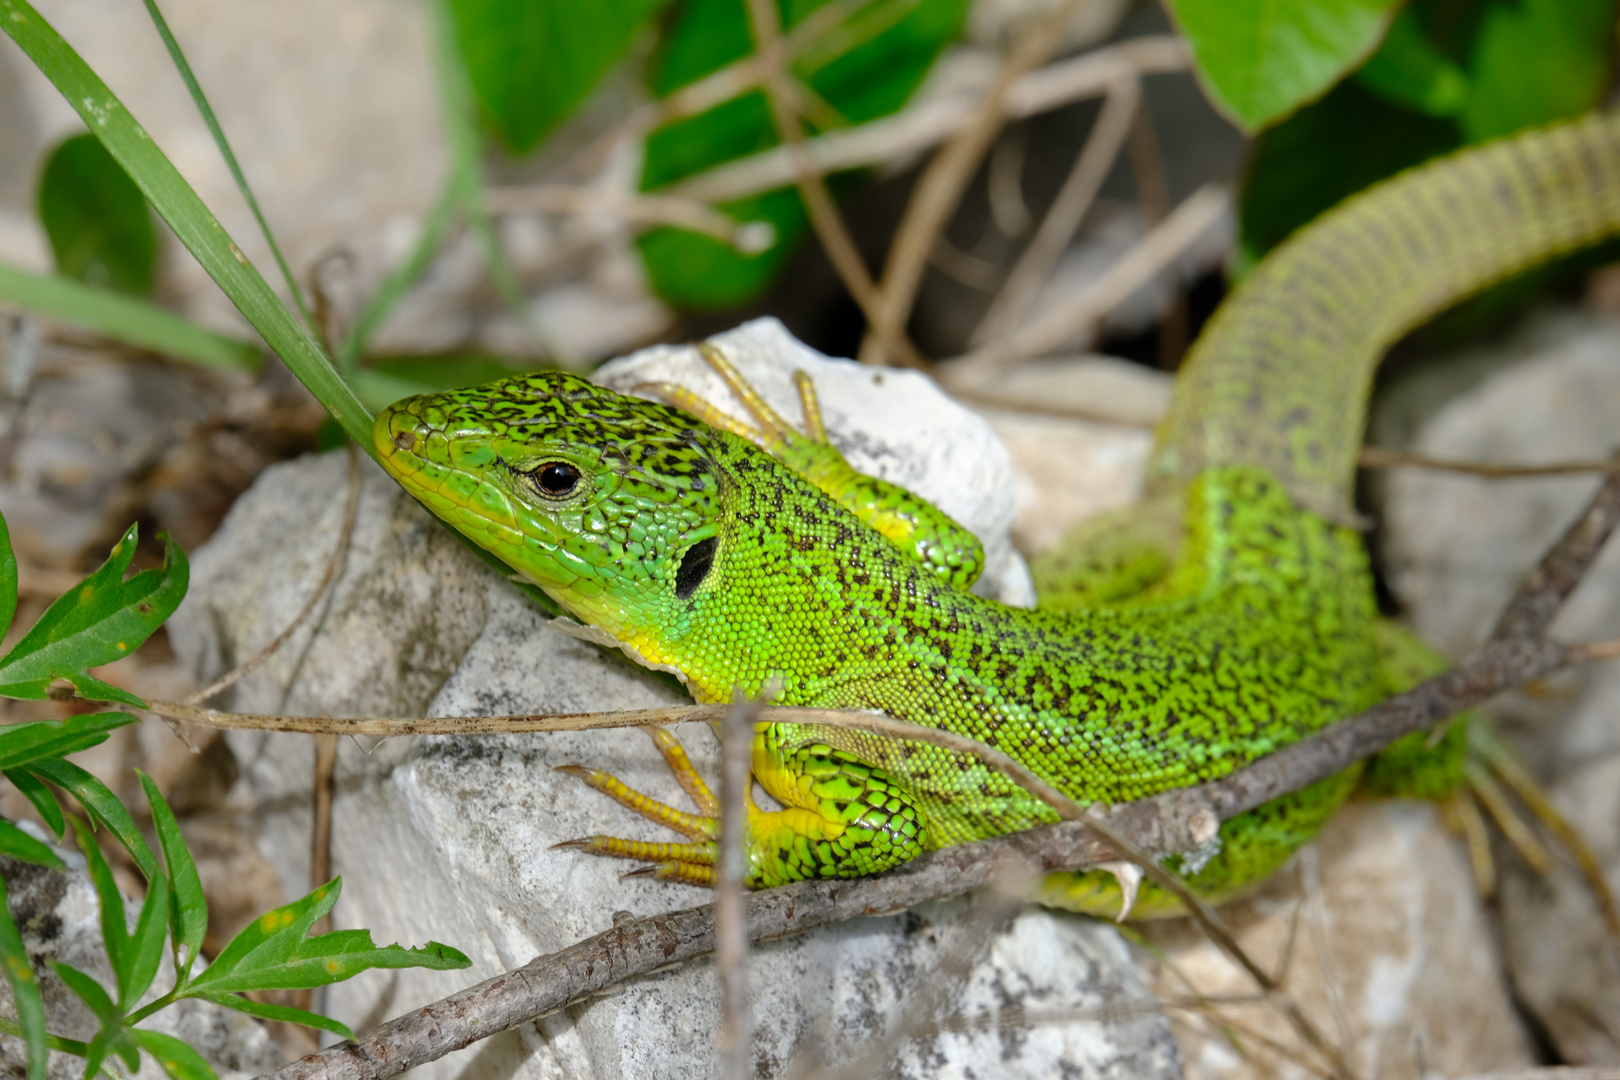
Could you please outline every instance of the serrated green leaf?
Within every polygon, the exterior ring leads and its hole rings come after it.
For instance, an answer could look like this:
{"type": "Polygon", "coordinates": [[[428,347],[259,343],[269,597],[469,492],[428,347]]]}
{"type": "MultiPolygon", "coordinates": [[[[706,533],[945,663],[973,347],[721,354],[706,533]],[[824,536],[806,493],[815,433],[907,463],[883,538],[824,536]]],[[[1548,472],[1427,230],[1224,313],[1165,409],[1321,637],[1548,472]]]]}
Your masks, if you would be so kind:
{"type": "Polygon", "coordinates": [[[163,1033],[137,1028],[128,1032],[133,1040],[153,1057],[171,1080],[217,1080],[216,1075],[206,1060],[195,1050],[182,1040],[163,1033]]]}
{"type": "Polygon", "coordinates": [[[1585,112],[1597,106],[1608,83],[1615,32],[1612,0],[1500,0],[1486,7],[1468,66],[1472,90],[1458,118],[1468,142],[1482,141],[1585,112]]]}
{"type": "Polygon", "coordinates": [[[206,366],[253,372],[262,366],[263,349],[253,343],[210,330],[152,302],[98,288],[70,278],[33,274],[12,266],[0,265],[0,299],[57,320],[72,323],[126,344],[206,366]]]}
{"type": "Polygon", "coordinates": [[[342,886],[340,877],[291,904],[264,914],[241,932],[191,984],[188,994],[204,992],[211,994],[234,993],[251,990],[314,987],[344,980],[371,968],[423,967],[442,970],[466,967],[471,962],[457,950],[435,942],[410,950],[396,944],[377,948],[366,930],[339,931],[312,938],[306,937],[311,926],[335,905],[342,886]]]}
{"type": "Polygon", "coordinates": [[[263,1019],[304,1025],[328,1031],[347,1039],[354,1039],[353,1032],[347,1026],[336,1020],[297,1008],[263,1003],[227,993],[202,993],[195,995],[204,1000],[263,1019]]]}
{"type": "Polygon", "coordinates": [[[597,0],[584,4],[571,0],[448,0],[458,52],[470,78],[485,123],[508,148],[521,155],[533,149],[547,132],[576,108],[611,65],[623,56],[636,32],[668,0],[597,0]]]}
{"type": "Polygon", "coordinates": [[[0,637],[8,630],[14,617],[18,592],[18,574],[16,558],[9,537],[9,528],[3,517],[0,515],[0,637]]]}
{"type": "Polygon", "coordinates": [[[154,782],[143,772],[137,771],[152,812],[153,822],[173,886],[172,925],[176,951],[176,967],[183,982],[198,954],[207,931],[208,914],[207,903],[196,867],[187,847],[174,814],[154,782]]]}
{"type": "Polygon", "coordinates": [[[1452,116],[1461,111],[1468,98],[1470,87],[1468,77],[1430,41],[1410,9],[1403,9],[1393,20],[1379,49],[1354,73],[1357,81],[1384,99],[1431,116],[1452,116]]]}
{"type": "Polygon", "coordinates": [[[88,824],[76,817],[70,819],[81,849],[86,858],[88,872],[97,894],[100,908],[100,918],[105,950],[117,979],[123,982],[129,961],[126,915],[122,895],[88,824]]]}
{"type": "Polygon", "coordinates": [[[168,880],[160,875],[148,882],[148,891],[134,932],[128,940],[124,967],[119,972],[119,1006],[126,1013],[135,1007],[150,986],[160,965],[169,924],[170,910],[170,892],[168,880]]]}
{"type": "Polygon", "coordinates": [[[66,138],[49,156],[41,177],[38,195],[39,215],[53,249],[59,274],[135,296],[151,293],[157,269],[157,239],[146,200],[137,186],[93,134],[83,134],[66,138]]]}
{"type": "Polygon", "coordinates": [[[45,1080],[48,1057],[47,1036],[42,998],[39,986],[17,928],[11,915],[5,882],[0,877],[0,962],[11,990],[20,1028],[26,1043],[28,1080],[45,1080]]]}
{"type": "Polygon", "coordinates": [[[1195,71],[1212,104],[1240,127],[1253,133],[1318,97],[1375,49],[1401,0],[1165,0],[1193,51],[1195,71]]]}
{"type": "Polygon", "coordinates": [[[121,711],[89,714],[81,714],[59,720],[31,722],[0,726],[0,768],[13,769],[42,759],[59,757],[101,744],[110,731],[137,722],[135,717],[121,711]]]}
{"type": "Polygon", "coordinates": [[[4,855],[37,865],[60,867],[64,865],[49,846],[25,832],[14,823],[8,820],[0,819],[0,855],[4,855]]]}
{"type": "Polygon", "coordinates": [[[106,990],[91,976],[65,963],[57,962],[51,965],[68,987],[84,1001],[101,1024],[104,1031],[108,1028],[116,1028],[123,1015],[106,990]]]}
{"type": "Polygon", "coordinates": [[[55,836],[59,839],[63,837],[66,826],[62,811],[53,793],[36,777],[20,768],[0,770],[0,771],[31,803],[55,836]]]}
{"type": "Polygon", "coordinates": [[[119,839],[149,881],[163,872],[159,862],[120,800],[99,780],[80,767],[59,759],[44,759],[27,765],[28,771],[71,793],[94,820],[106,827],[119,839]]]}
{"type": "Polygon", "coordinates": [[[127,657],[170,616],[184,596],[189,580],[189,564],[177,544],[165,536],[165,561],[160,568],[143,571],[125,580],[123,576],[136,551],[138,529],[132,524],[102,566],[50,606],[35,625],[0,662],[0,695],[43,700],[54,680],[68,679],[83,697],[144,707],[139,698],[90,676],[86,669],[127,657]]]}

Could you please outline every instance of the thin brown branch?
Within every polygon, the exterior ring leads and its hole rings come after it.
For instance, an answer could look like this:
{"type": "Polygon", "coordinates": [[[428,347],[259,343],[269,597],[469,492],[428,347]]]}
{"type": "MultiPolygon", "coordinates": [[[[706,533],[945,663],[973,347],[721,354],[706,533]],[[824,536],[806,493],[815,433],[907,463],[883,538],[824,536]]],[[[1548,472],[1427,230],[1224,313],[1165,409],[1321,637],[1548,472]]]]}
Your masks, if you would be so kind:
{"type": "Polygon", "coordinates": [[[1604,472],[1614,467],[1612,463],[1603,461],[1567,462],[1531,465],[1495,464],[1433,458],[1419,453],[1365,445],[1359,453],[1358,464],[1364,468],[1413,467],[1437,471],[1453,472],[1491,479],[1529,478],[1604,472]]]}
{"type": "Polygon", "coordinates": [[[1115,162],[1135,120],[1141,99],[1140,79],[1129,78],[1110,88],[1102,109],[1072,169],[1036,233],[969,340],[976,346],[1008,334],[1022,317],[1081,224],[1115,162]]]}
{"type": "Polygon", "coordinates": [[[485,192],[486,208],[492,213],[542,213],[572,215],[598,214],[613,217],[624,223],[642,226],[671,226],[706,235],[750,255],[769,247],[775,235],[766,235],[756,222],[741,222],[703,202],[671,195],[638,195],[608,188],[551,184],[492,187],[485,192]]]}
{"type": "Polygon", "coordinates": [[[322,576],[315,589],[298,613],[280,634],[256,654],[200,690],[182,699],[179,705],[188,707],[199,705],[220,693],[256,670],[282,647],[289,638],[307,621],[340,573],[347,557],[357,517],[361,485],[360,463],[357,449],[351,441],[348,446],[349,460],[348,483],[344,512],[336,543],[322,576]]]}
{"type": "Polygon", "coordinates": [[[746,923],[746,807],[752,783],[750,767],[754,725],[771,693],[756,700],[741,698],[727,710],[721,726],[721,764],[719,778],[720,822],[720,852],[714,904],[716,924],[716,965],[721,994],[721,1022],[716,1041],[722,1080],[749,1080],[753,1051],[747,964],[749,946],[746,923]]]}
{"type": "MultiPolygon", "coordinates": [[[[803,201],[815,233],[833,266],[870,323],[880,325],[882,298],[825,184],[823,174],[804,150],[805,137],[799,115],[792,107],[793,95],[783,58],[778,9],[774,0],[748,0],[748,10],[757,51],[763,70],[763,83],[775,126],[794,167],[793,181],[803,201]]],[[[883,342],[900,362],[917,368],[925,363],[905,335],[903,326],[881,323],[883,342]]]]}
{"type": "Polygon", "coordinates": [[[919,178],[890,247],[880,283],[877,312],[868,314],[870,324],[858,358],[864,363],[879,364],[894,355],[889,343],[905,328],[931,251],[985,155],[1007,121],[1006,99],[1013,83],[1046,61],[1062,42],[1062,31],[1079,7],[1090,0],[1059,0],[1045,16],[1021,34],[998,70],[996,78],[969,121],[939,151],[919,178]]]}
{"type": "Polygon", "coordinates": [[[1229,211],[1230,195],[1218,185],[1206,185],[1190,196],[1101,275],[1012,334],[941,365],[941,377],[951,388],[980,386],[1003,369],[1022,360],[1038,356],[1075,341],[1087,343],[1108,313],[1175,261],[1229,211]]]}
{"type": "MultiPolygon", "coordinates": [[[[805,156],[816,175],[906,160],[945,141],[971,121],[985,88],[973,88],[912,105],[893,116],[807,139],[800,148],[779,147],[727,163],[673,184],[661,191],[707,202],[723,202],[793,184],[800,172],[799,155],[805,156]]],[[[1076,101],[1101,96],[1122,77],[1184,71],[1190,61],[1183,41],[1172,35],[1136,38],[1051,65],[1017,79],[1006,95],[1005,111],[1008,121],[1039,114],[1076,101]]]]}

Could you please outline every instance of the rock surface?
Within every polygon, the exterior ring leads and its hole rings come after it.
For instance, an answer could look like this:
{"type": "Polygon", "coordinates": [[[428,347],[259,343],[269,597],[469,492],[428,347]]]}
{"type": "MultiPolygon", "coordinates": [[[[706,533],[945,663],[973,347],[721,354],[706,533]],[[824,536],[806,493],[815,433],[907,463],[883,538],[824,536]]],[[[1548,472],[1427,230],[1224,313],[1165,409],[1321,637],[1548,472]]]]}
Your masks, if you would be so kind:
{"type": "MultiPolygon", "coordinates": [[[[624,864],[549,849],[555,842],[597,832],[653,837],[648,825],[552,767],[577,762],[607,768],[631,785],[680,804],[683,799],[647,739],[634,732],[608,731],[541,737],[441,737],[339,745],[333,860],[346,882],[337,925],[369,927],[380,940],[445,940],[475,958],[468,973],[376,973],[332,988],[327,1006],[357,1030],[608,928],[618,909],[639,916],[700,903],[703,892],[636,879],[619,881],[624,864]]],[[[1079,1075],[1176,1076],[1180,1068],[1166,1021],[1147,995],[1114,929],[1075,917],[1031,909],[994,934],[959,900],[890,918],[865,919],[764,946],[752,959],[757,1066],[768,1077],[824,1056],[845,1060],[894,1027],[912,998],[966,951],[977,953],[961,986],[923,1010],[922,1021],[946,1030],[882,1045],[892,1076],[1048,1076],[1066,1068],[1079,1075]]],[[[353,550],[313,645],[306,629],[218,704],[240,710],[365,715],[457,715],[640,707],[684,700],[674,685],[548,627],[545,619],[367,464],[353,550]]],[[[337,533],[346,465],[341,455],[277,466],[239,503],[216,538],[194,557],[192,592],[170,626],[178,654],[202,678],[243,660],[279,632],[315,586],[337,533]]],[[[708,1076],[717,1017],[713,967],[705,962],[635,980],[613,995],[543,1019],[417,1071],[433,1077],[708,1076]]],[[[301,736],[231,733],[247,794],[256,803],[261,842],[291,896],[306,890],[311,742],[301,736]]],[[[909,467],[883,443],[840,434],[843,445],[899,470],[909,467]]],[[[832,425],[859,406],[829,380],[822,385],[832,425]]],[[[711,766],[711,737],[691,727],[681,731],[701,769],[711,766]]],[[[943,440],[960,444],[984,426],[972,417],[943,440]]],[[[885,402],[890,427],[913,407],[885,402]]],[[[1012,488],[1004,473],[988,481],[1004,493],[1012,488]]],[[[745,331],[778,335],[769,323],[745,331]]]]}
{"type": "MultiPolygon", "coordinates": [[[[1415,449],[1435,457],[1501,463],[1601,460],[1614,449],[1620,405],[1620,325],[1574,310],[1538,314],[1501,343],[1457,354],[1422,377],[1395,382],[1380,405],[1391,440],[1405,433],[1415,449]]],[[[1583,505],[1598,482],[1591,477],[1490,480],[1417,470],[1396,470],[1387,481],[1383,547],[1391,585],[1419,632],[1455,658],[1483,641],[1510,594],[1583,505]]],[[[1605,932],[1591,894],[1565,857],[1546,879],[1530,873],[1514,854],[1499,851],[1501,928],[1516,991],[1567,1061],[1620,1065],[1620,947],[1605,932]]],[[[1494,703],[1491,711],[1546,785],[1556,807],[1578,828],[1601,862],[1611,890],[1620,890],[1620,666],[1610,663],[1570,671],[1494,703]]],[[[1620,546],[1612,542],[1552,628],[1566,642],[1620,637],[1620,546]]]]}
{"type": "MultiPolygon", "coordinates": [[[[48,965],[65,962],[95,979],[104,987],[115,987],[115,978],[103,945],[98,901],[80,852],[56,849],[66,869],[51,869],[0,857],[10,908],[40,984],[50,1033],[87,1042],[98,1030],[93,1014],[48,965]]],[[[160,1011],[138,1026],[182,1038],[208,1060],[221,1080],[240,1080],[280,1066],[284,1061],[261,1023],[246,1015],[200,1000],[184,1000],[160,1011]]],[[[0,1063],[9,1075],[22,1076],[25,1070],[23,1045],[20,1039],[0,1035],[0,1063]]],[[[52,1053],[48,1074],[51,1080],[75,1080],[83,1074],[84,1060],[70,1055],[52,1053]]],[[[167,954],[143,1002],[154,1000],[173,985],[173,967],[167,954]]],[[[145,1053],[135,1080],[164,1080],[164,1071],[145,1053]]],[[[9,987],[0,983],[0,1010],[15,1016],[9,987]]],[[[126,899],[131,931],[140,904],[126,899]]]]}

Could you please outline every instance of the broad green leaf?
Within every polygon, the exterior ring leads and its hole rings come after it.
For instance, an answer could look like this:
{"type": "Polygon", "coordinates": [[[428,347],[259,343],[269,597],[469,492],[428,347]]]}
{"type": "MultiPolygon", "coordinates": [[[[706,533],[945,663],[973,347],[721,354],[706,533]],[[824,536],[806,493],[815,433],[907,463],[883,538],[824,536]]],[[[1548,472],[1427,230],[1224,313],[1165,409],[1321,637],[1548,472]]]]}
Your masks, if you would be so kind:
{"type": "Polygon", "coordinates": [[[346,1039],[354,1038],[352,1030],[337,1020],[297,1008],[263,1003],[228,993],[203,993],[194,995],[202,999],[263,1019],[304,1025],[332,1032],[346,1039]]]}
{"type": "Polygon", "coordinates": [[[527,153],[584,99],[610,66],[623,56],[636,32],[667,0],[594,0],[588,4],[572,0],[447,0],[454,27],[456,45],[471,82],[485,123],[514,153],[527,153]]]}
{"type": "Polygon", "coordinates": [[[342,887],[340,878],[326,884],[296,902],[266,913],[238,934],[215,959],[209,968],[192,981],[187,995],[236,993],[249,990],[314,987],[341,981],[370,968],[422,967],[441,970],[469,967],[470,961],[456,950],[433,941],[420,948],[407,949],[396,944],[377,948],[366,930],[338,931],[309,939],[308,931],[335,903],[342,887]]]}
{"type": "Polygon", "coordinates": [[[106,990],[91,976],[65,963],[58,962],[51,964],[65,984],[84,1001],[104,1028],[117,1026],[123,1015],[106,990]]]}
{"type": "Polygon", "coordinates": [[[60,274],[128,294],[147,295],[153,290],[157,264],[157,239],[145,198],[137,186],[93,134],[82,134],[65,139],[49,156],[41,177],[38,195],[39,216],[51,243],[60,274]]]}
{"type": "Polygon", "coordinates": [[[1472,90],[1459,118],[1468,142],[1478,142],[1588,111],[1598,104],[1608,83],[1615,33],[1612,0],[1497,0],[1486,7],[1469,64],[1472,90]]]}
{"type": "Polygon", "coordinates": [[[70,819],[82,851],[86,858],[88,872],[98,897],[101,925],[105,950],[118,981],[123,983],[130,961],[129,942],[123,898],[89,825],[77,817],[70,819]]]}
{"type": "MultiPolygon", "coordinates": [[[[110,1052],[120,1058],[131,1073],[139,1068],[139,1047],[130,1036],[128,1030],[119,1025],[108,1025],[101,1028],[89,1044],[83,1080],[92,1080],[98,1072],[103,1071],[103,1062],[110,1052]]],[[[105,1070],[108,1076],[117,1076],[111,1069],[105,1070]]]]}
{"type": "Polygon", "coordinates": [[[1213,104],[1245,131],[1256,132],[1321,95],[1374,50],[1401,0],[1164,0],[1192,48],[1196,74],[1213,104]]]}
{"type": "Polygon", "coordinates": [[[0,819],[0,855],[6,855],[32,864],[55,867],[62,867],[62,863],[49,846],[25,832],[11,821],[0,819]]]}
{"type": "Polygon", "coordinates": [[[39,986],[17,928],[11,916],[5,882],[0,877],[0,962],[4,967],[6,979],[11,989],[19,1025],[26,1043],[28,1080],[45,1080],[48,1060],[44,1011],[39,986]]]}
{"type": "Polygon", "coordinates": [[[26,0],[0,0],[0,26],[44,73],[133,180],[186,247],[275,352],[369,454],[371,417],[331,366],[319,345],[288,311],[211,212],[119,100],[26,0]]]}
{"type": "Polygon", "coordinates": [[[98,745],[105,740],[110,731],[136,722],[136,718],[122,711],[77,715],[59,720],[30,722],[0,726],[0,768],[11,769],[46,758],[57,758],[98,745]]]}
{"type": "Polygon", "coordinates": [[[47,786],[32,774],[20,769],[5,769],[3,774],[30,802],[53,833],[59,840],[63,837],[66,825],[62,811],[54,795],[47,786]]]}
{"type": "Polygon", "coordinates": [[[170,901],[168,880],[161,875],[148,882],[148,890],[134,933],[128,938],[124,966],[119,971],[119,1006],[126,1013],[134,1008],[150,986],[161,962],[169,923],[170,901]]]}
{"type": "Polygon", "coordinates": [[[1403,9],[1394,19],[1380,47],[1356,73],[1355,77],[1364,86],[1386,100],[1431,116],[1451,116],[1460,112],[1468,98],[1470,88],[1467,76],[1428,39],[1418,21],[1409,9],[1403,9]]]}
{"type": "Polygon", "coordinates": [[[125,580],[123,575],[136,551],[137,526],[132,525],[100,568],[49,607],[37,623],[0,662],[0,694],[10,697],[44,699],[54,679],[67,679],[84,698],[144,706],[140,698],[89,675],[86,669],[127,657],[173,612],[186,592],[190,566],[177,544],[165,536],[165,559],[161,568],[142,571],[125,580]]]}
{"type": "MultiPolygon", "coordinates": [[[[920,83],[939,51],[959,34],[966,7],[965,0],[875,0],[854,9],[805,46],[793,60],[792,73],[828,105],[838,123],[863,123],[901,109],[920,83]]],[[[807,232],[808,220],[796,192],[785,188],[719,207],[740,221],[762,221],[771,224],[777,241],[763,252],[745,254],[713,238],[670,228],[652,230],[640,238],[639,247],[653,286],[666,300],[688,307],[709,308],[733,305],[755,297],[771,282],[807,232]]],[[[780,142],[763,92],[752,89],[700,115],[675,121],[648,135],[640,187],[651,191],[729,161],[770,149],[780,142]]],[[[673,16],[650,68],[648,82],[655,95],[664,96],[750,55],[754,46],[745,0],[687,0],[673,16]]],[[[784,26],[791,28],[825,5],[825,0],[794,0],[780,4],[784,26]]]]}
{"type": "Polygon", "coordinates": [[[123,343],[201,365],[253,372],[262,365],[262,349],[255,344],[212,331],[153,303],[63,277],[46,277],[0,264],[0,299],[51,318],[69,322],[123,343]]]}
{"type": "Polygon", "coordinates": [[[198,954],[207,930],[208,910],[199,875],[171,809],[150,776],[137,771],[152,812],[153,822],[173,886],[172,925],[176,951],[176,967],[182,982],[198,954]]]}
{"type": "Polygon", "coordinates": [[[130,1030],[129,1035],[138,1045],[149,1053],[172,1080],[217,1080],[216,1075],[206,1060],[195,1050],[182,1040],[163,1033],[138,1028],[130,1030]]]}
{"type": "Polygon", "coordinates": [[[120,800],[98,779],[77,765],[58,759],[43,759],[26,766],[29,772],[71,793],[94,820],[108,828],[120,840],[148,881],[163,874],[159,862],[120,800]]]}
{"type": "Polygon", "coordinates": [[[14,617],[17,599],[18,583],[18,575],[16,558],[9,537],[9,528],[3,517],[0,515],[0,635],[4,634],[9,628],[14,617]]]}

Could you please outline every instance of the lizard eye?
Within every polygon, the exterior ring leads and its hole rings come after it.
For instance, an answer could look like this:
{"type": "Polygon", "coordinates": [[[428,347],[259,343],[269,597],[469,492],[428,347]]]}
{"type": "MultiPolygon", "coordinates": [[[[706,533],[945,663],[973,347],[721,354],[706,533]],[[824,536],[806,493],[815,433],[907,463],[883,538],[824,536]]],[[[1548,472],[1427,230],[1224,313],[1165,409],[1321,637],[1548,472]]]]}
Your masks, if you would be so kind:
{"type": "Polygon", "coordinates": [[[579,469],[566,462],[557,461],[543,464],[531,472],[530,477],[542,495],[553,498],[563,498],[574,490],[581,476],[579,469]]]}

